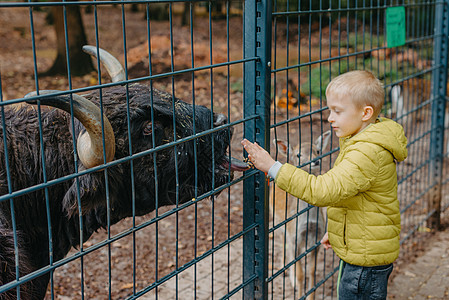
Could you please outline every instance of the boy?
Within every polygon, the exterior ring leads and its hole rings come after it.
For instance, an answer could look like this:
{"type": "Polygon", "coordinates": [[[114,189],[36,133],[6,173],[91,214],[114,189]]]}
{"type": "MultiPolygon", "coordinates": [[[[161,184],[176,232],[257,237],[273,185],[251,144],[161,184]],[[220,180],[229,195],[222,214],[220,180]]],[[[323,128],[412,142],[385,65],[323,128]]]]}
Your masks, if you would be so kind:
{"type": "Polygon", "coordinates": [[[333,168],[323,175],[314,176],[292,165],[275,162],[263,148],[244,139],[242,144],[248,153],[248,157],[255,167],[274,178],[277,186],[291,194],[315,206],[327,206],[328,224],[328,231],[321,240],[326,249],[331,247],[341,259],[340,266],[338,291],[339,299],[387,299],[387,281],[399,252],[400,230],[400,217],[399,202],[397,198],[397,183],[396,162],[404,160],[407,156],[407,141],[402,126],[392,120],[378,117],[384,101],[384,90],[379,80],[369,71],[351,71],[337,77],[330,82],[326,90],[327,104],[330,110],[329,121],[340,142],[340,151],[333,168]]]}

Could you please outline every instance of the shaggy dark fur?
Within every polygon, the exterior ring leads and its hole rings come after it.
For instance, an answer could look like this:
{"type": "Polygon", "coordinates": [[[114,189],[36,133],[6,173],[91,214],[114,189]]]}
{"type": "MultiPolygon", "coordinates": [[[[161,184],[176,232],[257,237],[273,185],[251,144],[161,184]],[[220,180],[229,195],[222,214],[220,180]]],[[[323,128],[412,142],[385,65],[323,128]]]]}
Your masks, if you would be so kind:
{"type": "MultiPolygon", "coordinates": [[[[189,201],[196,195],[200,195],[229,181],[226,153],[231,137],[230,131],[222,130],[182,144],[140,157],[133,160],[134,183],[131,178],[130,161],[107,169],[110,207],[110,219],[113,224],[126,217],[132,216],[133,185],[134,187],[135,215],[144,215],[156,209],[156,198],[159,207],[189,201]],[[176,163],[179,184],[176,190],[176,163]],[[194,169],[200,175],[196,179],[194,169]],[[155,178],[157,174],[157,189],[155,178]]],[[[47,211],[50,219],[54,262],[62,259],[72,247],[79,246],[81,232],[85,242],[96,230],[107,227],[105,172],[93,172],[78,178],[79,191],[75,180],[69,180],[17,197],[13,200],[18,237],[20,276],[43,267],[49,264],[49,235],[47,211]],[[78,192],[82,206],[83,229],[79,231],[78,192]],[[48,209],[45,203],[48,194],[48,209]]],[[[45,175],[47,182],[75,172],[70,115],[58,109],[43,110],[42,116],[45,164],[45,174],[43,166],[36,108],[31,105],[20,109],[5,110],[5,132],[0,124],[0,195],[43,183],[45,175]],[[6,169],[4,135],[7,143],[10,183],[6,169]]],[[[193,135],[194,125],[196,133],[209,129],[217,118],[221,126],[227,120],[212,116],[210,110],[201,106],[195,106],[196,119],[193,123],[193,106],[176,98],[173,112],[172,95],[154,90],[153,121],[151,112],[150,89],[142,85],[131,85],[129,89],[129,129],[128,125],[127,108],[124,86],[104,90],[102,99],[104,111],[114,130],[116,142],[115,160],[129,156],[130,150],[135,154],[153,148],[153,135],[156,147],[174,141],[173,130],[177,139],[193,135]]],[[[15,262],[10,200],[0,202],[0,286],[15,279],[15,262]]],[[[44,299],[49,279],[49,272],[22,286],[21,299],[44,299]]],[[[0,295],[0,299],[15,299],[17,292],[14,288],[0,295]]],[[[85,97],[99,104],[98,92],[85,97]]],[[[84,129],[79,122],[75,121],[75,136],[84,129]]],[[[83,165],[79,162],[79,170],[84,170],[83,165]]]]}

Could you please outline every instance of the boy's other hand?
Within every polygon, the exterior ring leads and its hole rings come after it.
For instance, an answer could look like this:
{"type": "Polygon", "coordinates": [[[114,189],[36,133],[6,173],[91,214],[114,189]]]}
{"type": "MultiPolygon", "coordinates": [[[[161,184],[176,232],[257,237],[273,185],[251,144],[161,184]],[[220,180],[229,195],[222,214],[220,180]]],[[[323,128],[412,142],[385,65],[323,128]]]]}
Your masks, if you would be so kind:
{"type": "Polygon", "coordinates": [[[248,153],[248,159],[253,163],[256,168],[265,173],[269,172],[268,171],[275,162],[267,151],[260,146],[256,143],[250,143],[247,139],[243,139],[241,143],[245,149],[248,153]]]}
{"type": "Polygon", "coordinates": [[[323,237],[320,242],[321,242],[321,243],[324,247],[326,249],[331,249],[332,247],[329,241],[328,234],[328,233],[327,231],[323,237]]]}

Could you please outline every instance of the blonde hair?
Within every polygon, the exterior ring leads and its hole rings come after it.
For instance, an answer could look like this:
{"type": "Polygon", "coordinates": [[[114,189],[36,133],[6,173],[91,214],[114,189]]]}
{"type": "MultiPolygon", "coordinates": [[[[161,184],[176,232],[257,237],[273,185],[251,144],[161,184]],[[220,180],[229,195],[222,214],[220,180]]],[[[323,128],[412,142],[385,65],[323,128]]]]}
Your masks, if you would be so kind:
{"type": "Polygon", "coordinates": [[[364,70],[355,70],[340,75],[333,79],[326,88],[326,97],[332,95],[340,97],[349,97],[358,107],[373,106],[374,116],[378,116],[383,106],[385,94],[382,83],[371,72],[364,70]]]}

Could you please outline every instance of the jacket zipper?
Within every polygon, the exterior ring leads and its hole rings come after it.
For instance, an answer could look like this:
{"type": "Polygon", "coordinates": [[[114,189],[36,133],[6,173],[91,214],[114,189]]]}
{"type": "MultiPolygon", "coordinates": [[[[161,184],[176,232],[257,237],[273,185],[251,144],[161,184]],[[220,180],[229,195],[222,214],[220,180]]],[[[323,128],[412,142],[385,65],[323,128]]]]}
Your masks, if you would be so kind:
{"type": "Polygon", "coordinates": [[[343,231],[343,242],[345,247],[347,247],[346,235],[347,225],[347,212],[345,212],[344,217],[344,221],[343,219],[344,224],[343,231]]]}

